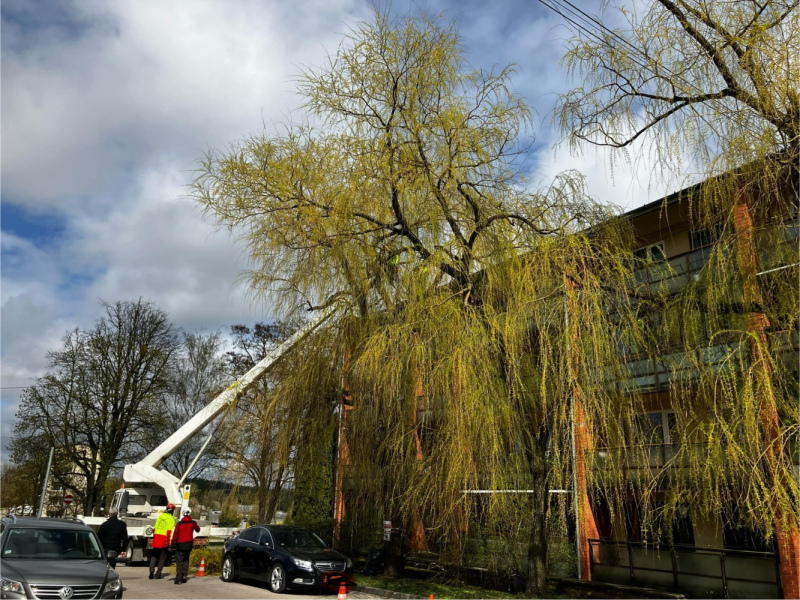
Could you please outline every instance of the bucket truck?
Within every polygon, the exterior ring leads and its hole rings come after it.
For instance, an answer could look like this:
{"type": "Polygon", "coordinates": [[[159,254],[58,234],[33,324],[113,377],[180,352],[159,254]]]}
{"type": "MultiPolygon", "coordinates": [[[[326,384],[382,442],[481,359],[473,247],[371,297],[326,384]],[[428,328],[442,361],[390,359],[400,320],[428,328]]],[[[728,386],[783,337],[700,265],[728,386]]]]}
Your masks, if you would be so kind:
{"type": "MultiPolygon", "coordinates": [[[[244,375],[232,384],[193,416],[154,450],[137,463],[125,465],[123,475],[124,486],[115,492],[110,508],[118,508],[119,518],[127,522],[129,538],[126,559],[127,564],[146,559],[152,542],[153,528],[159,513],[164,511],[169,503],[176,505],[176,515],[181,515],[183,507],[188,506],[191,485],[184,485],[184,481],[211,439],[210,435],[183,475],[179,478],[160,467],[164,461],[233,404],[238,397],[248,391],[273,364],[335,313],[337,309],[333,306],[322,312],[268,354],[244,375]]],[[[201,530],[196,539],[200,544],[206,543],[210,537],[229,537],[235,528],[214,527],[209,521],[200,521],[201,530]]],[[[104,521],[104,517],[80,517],[87,525],[98,526],[104,521]]]]}

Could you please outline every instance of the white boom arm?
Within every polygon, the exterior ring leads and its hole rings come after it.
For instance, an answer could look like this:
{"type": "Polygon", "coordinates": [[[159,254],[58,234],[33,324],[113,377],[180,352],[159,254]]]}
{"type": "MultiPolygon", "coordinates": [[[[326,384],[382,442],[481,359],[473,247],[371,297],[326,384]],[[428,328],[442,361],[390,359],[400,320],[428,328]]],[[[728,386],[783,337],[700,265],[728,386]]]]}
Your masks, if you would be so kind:
{"type": "Polygon", "coordinates": [[[142,460],[137,463],[125,465],[123,480],[130,483],[155,483],[164,489],[169,502],[178,506],[182,504],[183,497],[179,485],[182,480],[168,472],[158,468],[166,459],[186,443],[194,435],[200,431],[234,402],[239,395],[245,392],[283,355],[301,341],[321,324],[334,314],[336,310],[335,305],[321,313],[268,354],[244,375],[216,397],[142,460]]]}

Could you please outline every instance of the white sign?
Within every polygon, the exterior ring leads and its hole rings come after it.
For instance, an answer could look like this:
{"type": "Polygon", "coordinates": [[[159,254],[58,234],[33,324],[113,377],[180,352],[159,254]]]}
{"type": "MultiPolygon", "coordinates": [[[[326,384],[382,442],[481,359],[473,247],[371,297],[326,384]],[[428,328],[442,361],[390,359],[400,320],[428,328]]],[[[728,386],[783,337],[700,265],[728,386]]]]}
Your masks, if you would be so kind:
{"type": "Polygon", "coordinates": [[[392,523],[391,521],[383,521],[384,537],[384,541],[390,541],[391,537],[392,523]]]}
{"type": "Polygon", "coordinates": [[[72,494],[68,493],[64,495],[64,504],[68,506],[72,503],[74,499],[72,494]]]}

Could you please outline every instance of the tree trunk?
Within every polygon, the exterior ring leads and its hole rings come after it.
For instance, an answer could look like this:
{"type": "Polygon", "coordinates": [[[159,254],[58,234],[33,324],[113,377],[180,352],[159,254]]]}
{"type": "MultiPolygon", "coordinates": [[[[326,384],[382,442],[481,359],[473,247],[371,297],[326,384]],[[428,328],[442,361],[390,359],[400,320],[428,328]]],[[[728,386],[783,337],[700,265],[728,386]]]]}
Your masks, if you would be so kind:
{"type": "Polygon", "coordinates": [[[534,454],[531,458],[533,465],[532,471],[533,477],[531,500],[530,535],[528,553],[528,572],[526,592],[539,597],[546,595],[547,559],[547,524],[546,520],[548,504],[547,475],[545,461],[545,449],[542,444],[537,444],[533,450],[534,454]]]}
{"type": "MultiPolygon", "coordinates": [[[[282,483],[284,470],[284,466],[282,464],[278,469],[276,476],[270,482],[268,491],[265,495],[264,502],[264,523],[269,522],[275,513],[277,508],[278,501],[282,487],[282,483]]],[[[259,505],[259,509],[261,510],[261,505],[259,505]]]]}

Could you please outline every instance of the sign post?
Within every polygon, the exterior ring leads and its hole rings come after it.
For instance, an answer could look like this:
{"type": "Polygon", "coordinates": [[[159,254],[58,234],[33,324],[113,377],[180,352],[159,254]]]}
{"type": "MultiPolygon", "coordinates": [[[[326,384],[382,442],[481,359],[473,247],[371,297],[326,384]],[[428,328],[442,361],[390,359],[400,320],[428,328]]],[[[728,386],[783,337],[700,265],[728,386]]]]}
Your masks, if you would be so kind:
{"type": "Polygon", "coordinates": [[[384,522],[383,520],[384,541],[389,542],[391,539],[392,525],[392,521],[385,520],[384,522]]]}
{"type": "Polygon", "coordinates": [[[66,517],[66,514],[71,504],[73,503],[74,499],[73,495],[67,492],[65,492],[63,500],[65,507],[64,511],[66,517]]]}

